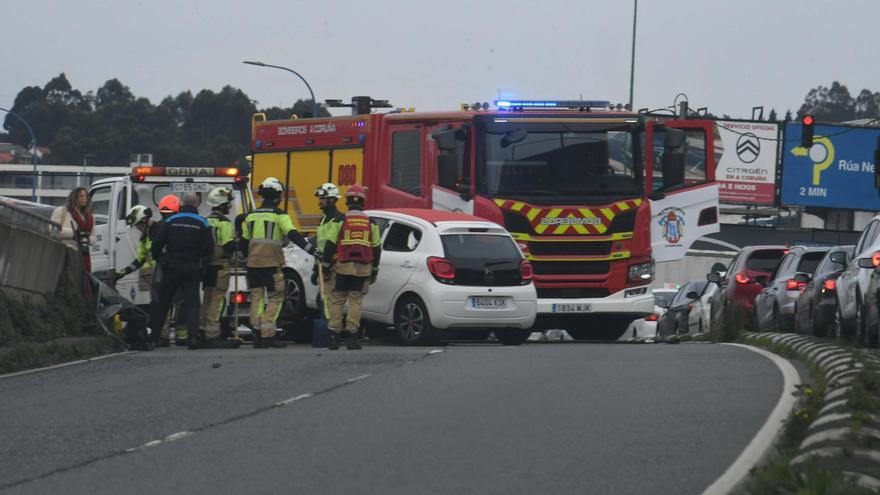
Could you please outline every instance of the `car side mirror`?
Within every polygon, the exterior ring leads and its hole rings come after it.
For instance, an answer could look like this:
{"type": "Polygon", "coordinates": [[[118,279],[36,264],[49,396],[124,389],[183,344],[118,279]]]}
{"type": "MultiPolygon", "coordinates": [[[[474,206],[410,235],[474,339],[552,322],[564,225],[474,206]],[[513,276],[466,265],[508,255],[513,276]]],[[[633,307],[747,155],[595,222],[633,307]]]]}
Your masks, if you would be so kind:
{"type": "Polygon", "coordinates": [[[833,263],[844,266],[847,264],[846,253],[839,251],[830,254],[830,259],[833,263]]]}
{"type": "Polygon", "coordinates": [[[686,294],[686,296],[687,298],[693,300],[699,299],[700,296],[699,295],[696,291],[691,291],[686,294]]]}
{"type": "Polygon", "coordinates": [[[872,258],[860,258],[859,257],[858,262],[859,267],[868,269],[875,268],[874,264],[873,263],[872,258]]]}
{"type": "Polygon", "coordinates": [[[810,275],[806,273],[797,273],[794,277],[794,281],[801,283],[809,283],[811,279],[810,275]]]}
{"type": "Polygon", "coordinates": [[[711,271],[714,272],[720,273],[728,271],[727,270],[727,268],[723,263],[717,262],[711,266],[711,271]]]}
{"type": "Polygon", "coordinates": [[[720,274],[720,273],[714,271],[709,273],[706,276],[707,280],[712,283],[719,284],[722,282],[722,278],[720,274]]]}

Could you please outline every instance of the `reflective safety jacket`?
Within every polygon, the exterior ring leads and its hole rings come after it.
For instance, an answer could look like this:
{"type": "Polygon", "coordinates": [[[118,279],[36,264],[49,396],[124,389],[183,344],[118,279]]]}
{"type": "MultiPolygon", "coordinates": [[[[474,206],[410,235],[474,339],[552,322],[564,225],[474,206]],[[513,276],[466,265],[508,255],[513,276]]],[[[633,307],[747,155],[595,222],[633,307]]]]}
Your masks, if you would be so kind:
{"type": "Polygon", "coordinates": [[[265,202],[260,208],[253,211],[246,216],[242,224],[242,239],[247,242],[242,245],[247,254],[247,266],[253,268],[280,267],[284,265],[283,245],[282,240],[286,237],[299,247],[311,254],[314,250],[313,246],[296,231],[289,216],[283,210],[279,209],[272,203],[265,202]]]}
{"type": "Polygon", "coordinates": [[[354,210],[346,213],[337,241],[337,258],[339,262],[353,262],[371,264],[372,260],[372,225],[369,218],[363,211],[354,210]]]}
{"type": "Polygon", "coordinates": [[[316,235],[317,248],[317,252],[323,253],[327,240],[335,241],[340,226],[346,216],[334,207],[326,209],[320,220],[316,235]],[[336,223],[340,225],[332,225],[336,223]]]}
{"type": "MultiPolygon", "coordinates": [[[[335,269],[338,274],[361,276],[370,276],[372,270],[378,267],[381,254],[379,227],[361,210],[352,210],[345,214],[347,219],[351,216],[358,219],[367,218],[369,227],[369,233],[366,237],[366,244],[371,250],[368,261],[343,261],[338,258],[335,269]]],[[[332,222],[325,248],[323,255],[323,260],[326,265],[334,262],[334,255],[339,256],[340,247],[345,239],[344,226],[345,222],[332,222]]],[[[365,246],[363,233],[355,234],[351,231],[344,245],[351,246],[365,246]]],[[[363,228],[362,224],[359,229],[363,228]]]]}
{"type": "Polygon", "coordinates": [[[228,261],[235,247],[234,233],[233,224],[229,218],[213,210],[207,219],[214,241],[214,248],[210,260],[210,264],[223,264],[228,261]]]}

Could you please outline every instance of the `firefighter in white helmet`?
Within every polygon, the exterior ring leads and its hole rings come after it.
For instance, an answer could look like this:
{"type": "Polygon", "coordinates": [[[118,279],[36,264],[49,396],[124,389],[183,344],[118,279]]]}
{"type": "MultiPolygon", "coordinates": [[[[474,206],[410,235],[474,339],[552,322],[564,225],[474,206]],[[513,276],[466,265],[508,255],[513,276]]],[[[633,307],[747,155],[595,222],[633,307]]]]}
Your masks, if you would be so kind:
{"type": "Polygon", "coordinates": [[[226,307],[226,295],[229,284],[231,257],[237,249],[233,231],[233,224],[227,216],[230,212],[233,192],[229,187],[219,186],[210,190],[207,197],[207,204],[212,210],[207,219],[214,241],[214,249],[208,260],[203,286],[204,298],[201,308],[202,313],[200,320],[205,333],[204,347],[213,348],[237,348],[240,344],[239,339],[222,340],[220,320],[226,307]]]}
{"type": "Polygon", "coordinates": [[[331,332],[330,350],[338,349],[338,338],[343,331],[349,334],[347,348],[356,350],[361,348],[358,337],[363,297],[367,292],[370,284],[374,282],[378,273],[378,266],[381,253],[379,228],[363,210],[367,192],[361,185],[353,184],[345,193],[348,210],[342,222],[332,222],[328,230],[328,236],[322,256],[323,263],[333,263],[334,282],[333,289],[330,293],[330,321],[328,326],[331,332]],[[343,325],[343,313],[346,300],[349,306],[348,314],[343,325]]]}
{"type": "Polygon", "coordinates": [[[286,212],[278,208],[284,186],[277,178],[268,177],[260,185],[257,192],[263,199],[261,206],[247,215],[242,224],[242,251],[247,253],[247,278],[252,296],[250,312],[250,320],[255,332],[254,348],[285,347],[285,343],[278,341],[276,337],[276,320],[280,312],[284,296],[284,277],[280,268],[284,265],[282,242],[285,237],[309,254],[314,255],[315,247],[297,232],[286,212]],[[263,293],[267,294],[267,304],[263,304],[263,293]]]}
{"type": "Polygon", "coordinates": [[[315,190],[315,195],[318,199],[322,214],[317,231],[316,238],[317,247],[315,268],[312,275],[312,283],[318,286],[318,265],[321,264],[321,271],[324,275],[325,280],[321,289],[322,308],[325,318],[329,320],[329,299],[333,286],[334,279],[332,272],[332,264],[321,262],[326,243],[332,234],[335,234],[344,219],[344,214],[338,210],[337,203],[340,198],[340,191],[334,183],[325,183],[315,190]],[[340,225],[332,225],[336,222],[340,225]]]}

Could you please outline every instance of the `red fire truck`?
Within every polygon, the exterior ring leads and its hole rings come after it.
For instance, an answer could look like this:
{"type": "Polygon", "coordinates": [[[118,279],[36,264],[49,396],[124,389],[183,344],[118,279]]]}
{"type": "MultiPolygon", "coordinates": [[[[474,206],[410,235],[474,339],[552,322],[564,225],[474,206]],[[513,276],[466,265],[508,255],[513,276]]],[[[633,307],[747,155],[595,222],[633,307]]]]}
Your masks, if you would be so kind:
{"type": "MultiPolygon", "coordinates": [[[[283,205],[300,231],[313,231],[321,214],[312,192],[323,182],[335,182],[342,191],[356,182],[368,186],[367,208],[410,207],[463,211],[495,222],[509,229],[533,266],[539,305],[537,327],[565,329],[576,338],[616,339],[633,319],[653,313],[654,304],[651,289],[655,262],[681,259],[696,238],[718,231],[718,188],[715,182],[716,132],[713,121],[657,117],[613,109],[604,101],[496,101],[493,109],[487,104],[463,105],[460,111],[426,113],[403,110],[375,114],[373,108],[388,105],[366,97],[354,97],[350,105],[328,99],[330,105],[353,107],[353,116],[267,121],[263,113],[253,116],[253,185],[272,175],[288,185],[283,205]]],[[[312,295],[315,288],[301,287],[308,274],[295,277],[300,294],[312,295]]]]}

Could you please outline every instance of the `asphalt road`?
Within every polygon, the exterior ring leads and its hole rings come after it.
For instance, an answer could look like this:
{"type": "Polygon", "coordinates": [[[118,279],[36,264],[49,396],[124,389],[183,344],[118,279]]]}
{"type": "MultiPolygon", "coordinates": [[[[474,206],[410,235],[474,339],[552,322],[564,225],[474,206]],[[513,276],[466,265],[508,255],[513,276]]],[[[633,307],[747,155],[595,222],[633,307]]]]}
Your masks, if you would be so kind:
{"type": "Polygon", "coordinates": [[[453,345],[431,355],[428,348],[369,347],[362,351],[321,351],[299,346],[280,350],[190,351],[175,349],[133,354],[0,380],[0,493],[44,494],[48,493],[331,494],[500,493],[699,494],[728,468],[764,422],[781,394],[782,376],[768,359],[742,348],[711,344],[649,345],[557,343],[503,347],[495,345],[453,345]]]}

